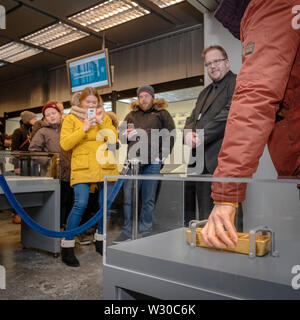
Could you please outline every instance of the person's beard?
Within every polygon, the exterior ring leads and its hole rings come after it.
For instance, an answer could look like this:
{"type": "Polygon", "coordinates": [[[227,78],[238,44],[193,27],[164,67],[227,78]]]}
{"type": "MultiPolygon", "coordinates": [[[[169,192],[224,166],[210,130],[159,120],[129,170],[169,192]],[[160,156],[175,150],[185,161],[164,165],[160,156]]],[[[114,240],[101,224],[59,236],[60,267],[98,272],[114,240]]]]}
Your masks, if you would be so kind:
{"type": "Polygon", "coordinates": [[[144,102],[144,104],[140,104],[141,109],[144,111],[145,111],[149,110],[152,106],[153,105],[153,101],[152,100],[149,104],[145,104],[144,102]]]}

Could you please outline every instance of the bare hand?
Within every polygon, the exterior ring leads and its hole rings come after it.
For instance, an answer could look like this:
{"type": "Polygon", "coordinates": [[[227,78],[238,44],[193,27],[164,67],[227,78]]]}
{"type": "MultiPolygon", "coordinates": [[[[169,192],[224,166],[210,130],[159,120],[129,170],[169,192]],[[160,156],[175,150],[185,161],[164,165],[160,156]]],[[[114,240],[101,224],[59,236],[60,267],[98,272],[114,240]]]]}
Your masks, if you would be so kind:
{"type": "Polygon", "coordinates": [[[95,126],[95,124],[97,120],[96,121],[96,116],[93,117],[84,119],[84,131],[87,132],[90,128],[91,126],[95,126]]]}
{"type": "Polygon", "coordinates": [[[201,142],[197,133],[195,132],[188,132],[185,137],[185,141],[187,145],[191,148],[198,148],[196,147],[200,146],[201,142]]]}
{"type": "Polygon", "coordinates": [[[236,247],[238,239],[236,230],[234,224],[234,218],[236,213],[236,209],[232,206],[228,205],[215,205],[208,219],[208,221],[204,228],[202,229],[201,234],[203,240],[208,246],[215,247],[221,249],[225,249],[227,246],[233,249],[236,247]],[[226,234],[225,229],[227,230],[230,237],[226,234]]]}
{"type": "Polygon", "coordinates": [[[124,136],[125,134],[127,138],[130,139],[135,135],[137,134],[137,130],[132,128],[128,128],[130,129],[126,129],[126,130],[123,134],[124,136]]]}

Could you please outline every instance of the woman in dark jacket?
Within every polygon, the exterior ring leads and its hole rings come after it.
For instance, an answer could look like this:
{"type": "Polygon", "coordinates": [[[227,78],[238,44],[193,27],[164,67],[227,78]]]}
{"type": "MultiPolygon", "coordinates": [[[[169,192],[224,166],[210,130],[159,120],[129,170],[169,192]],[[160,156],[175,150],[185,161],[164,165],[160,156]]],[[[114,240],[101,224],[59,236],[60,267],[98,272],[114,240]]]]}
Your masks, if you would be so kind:
{"type": "Polygon", "coordinates": [[[31,142],[29,147],[29,151],[48,152],[54,152],[60,154],[60,158],[59,162],[60,166],[61,192],[61,229],[66,223],[67,215],[71,210],[73,202],[73,191],[70,185],[70,168],[71,152],[67,152],[61,149],[59,141],[60,141],[60,134],[62,122],[62,117],[61,110],[57,102],[49,102],[43,107],[42,112],[44,119],[40,129],[36,132],[31,142]]]}

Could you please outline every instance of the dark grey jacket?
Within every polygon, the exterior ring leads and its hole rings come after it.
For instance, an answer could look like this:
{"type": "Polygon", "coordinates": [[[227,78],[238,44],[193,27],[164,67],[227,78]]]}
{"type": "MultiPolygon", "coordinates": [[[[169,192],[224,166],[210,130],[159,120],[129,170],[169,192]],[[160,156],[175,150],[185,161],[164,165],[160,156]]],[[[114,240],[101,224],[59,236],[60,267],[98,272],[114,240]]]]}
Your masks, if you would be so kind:
{"type": "MultiPolygon", "coordinates": [[[[223,140],[227,119],[236,82],[236,74],[229,71],[225,76],[218,84],[218,88],[215,95],[209,93],[215,83],[213,83],[206,87],[200,94],[197,100],[196,105],[190,117],[186,121],[184,129],[204,129],[204,162],[206,167],[210,174],[213,174],[214,170],[216,169],[218,156],[223,140]],[[202,115],[200,119],[199,118],[200,111],[202,111],[202,115]]],[[[203,159],[199,159],[200,162],[203,159]]],[[[200,174],[202,172],[196,172],[200,174]]]]}

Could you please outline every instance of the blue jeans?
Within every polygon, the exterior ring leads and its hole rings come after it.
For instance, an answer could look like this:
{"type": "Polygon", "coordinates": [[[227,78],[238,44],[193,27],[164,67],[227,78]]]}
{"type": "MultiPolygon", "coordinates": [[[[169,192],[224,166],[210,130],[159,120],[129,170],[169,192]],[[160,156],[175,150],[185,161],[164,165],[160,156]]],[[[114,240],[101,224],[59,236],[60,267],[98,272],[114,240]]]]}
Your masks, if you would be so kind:
{"type": "MultiPolygon", "coordinates": [[[[158,184],[158,180],[138,180],[138,187],[141,192],[141,203],[142,203],[140,215],[139,214],[138,228],[140,233],[144,234],[148,233],[152,231],[152,223],[155,206],[155,202],[156,192],[158,184]]],[[[132,205],[132,198],[133,180],[124,180],[124,202],[123,206],[124,220],[123,232],[129,237],[131,236],[131,227],[132,205]]],[[[151,164],[141,168],[139,174],[144,175],[160,175],[161,163],[151,164]]]]}
{"type": "MultiPolygon", "coordinates": [[[[90,183],[83,183],[79,184],[74,184],[74,203],[72,209],[70,213],[67,221],[66,230],[71,230],[79,226],[81,218],[86,208],[88,203],[89,197],[90,183]]],[[[103,207],[103,189],[104,183],[102,182],[97,183],[98,187],[99,193],[98,199],[100,207],[103,207]]],[[[98,233],[103,235],[103,216],[99,219],[98,226],[98,233]]],[[[107,187],[107,193],[109,198],[114,186],[114,182],[108,182],[107,187]]],[[[73,240],[74,237],[71,236],[64,239],[68,240],[73,240]]]]}

